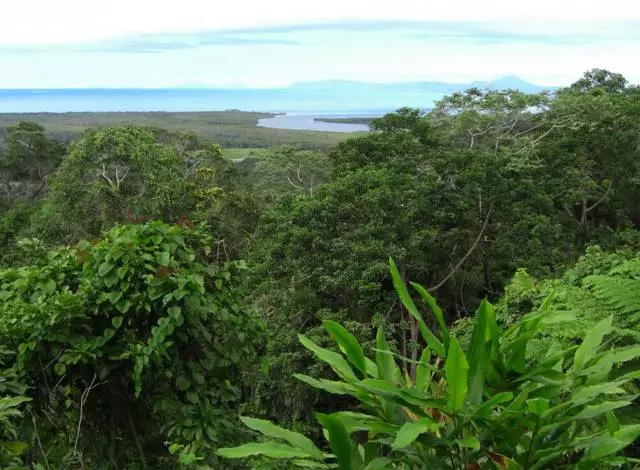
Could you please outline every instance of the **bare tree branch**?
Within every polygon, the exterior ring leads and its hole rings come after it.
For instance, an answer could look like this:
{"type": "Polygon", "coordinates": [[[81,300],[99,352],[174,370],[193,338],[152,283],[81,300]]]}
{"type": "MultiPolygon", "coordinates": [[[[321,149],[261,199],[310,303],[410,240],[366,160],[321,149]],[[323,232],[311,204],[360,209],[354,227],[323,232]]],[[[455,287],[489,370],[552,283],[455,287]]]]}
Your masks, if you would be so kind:
{"type": "Polygon", "coordinates": [[[601,198],[593,204],[585,209],[585,214],[587,214],[601,204],[610,193],[613,187],[613,176],[610,181],[607,189],[601,198]]]}
{"type": "Polygon", "coordinates": [[[293,182],[289,176],[287,176],[287,179],[290,184],[296,188],[303,190],[305,190],[307,189],[303,186],[301,186],[293,182]]]}
{"type": "Polygon", "coordinates": [[[467,252],[445,277],[438,283],[432,287],[426,289],[430,292],[434,292],[445,284],[455,273],[464,263],[475,250],[479,244],[486,229],[490,220],[491,208],[490,208],[487,213],[484,221],[480,231],[477,236],[473,244],[467,252]]]}
{"type": "Polygon", "coordinates": [[[106,169],[106,167],[103,163],[102,167],[102,171],[101,175],[108,183],[113,189],[114,185],[114,184],[112,180],[107,174],[106,169]]]}
{"type": "Polygon", "coordinates": [[[50,470],[50,466],[48,460],[47,455],[44,450],[42,444],[37,427],[36,419],[35,418],[34,414],[30,411],[31,416],[35,434],[36,436],[39,449],[44,459],[45,465],[47,469],[48,470],[50,470]]]}

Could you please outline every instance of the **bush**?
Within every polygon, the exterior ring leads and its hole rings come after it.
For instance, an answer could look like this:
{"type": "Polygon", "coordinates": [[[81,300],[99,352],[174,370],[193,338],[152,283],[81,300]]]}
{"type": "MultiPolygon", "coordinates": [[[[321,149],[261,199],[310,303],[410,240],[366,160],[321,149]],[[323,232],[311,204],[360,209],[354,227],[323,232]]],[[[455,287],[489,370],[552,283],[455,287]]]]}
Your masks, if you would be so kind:
{"type": "Polygon", "coordinates": [[[492,304],[483,300],[477,312],[470,341],[465,352],[445,325],[443,313],[428,292],[417,284],[412,285],[435,316],[441,332],[437,335],[427,327],[392,260],[391,271],[398,296],[417,324],[426,345],[412,375],[407,372],[409,360],[390,351],[382,326],[378,331],[375,359],[365,357],[362,347],[348,331],[333,321],[324,321],[325,329],[338,345],[341,354],[318,346],[301,335],[299,341],[322,361],[329,364],[340,380],[329,380],[297,375],[299,380],[332,394],[352,396],[360,402],[361,410],[315,415],[324,430],[332,454],[326,454],[307,438],[262,420],[242,418],[244,424],[272,439],[219,450],[217,454],[227,458],[258,456],[287,460],[292,467],[337,468],[341,470],[382,469],[545,469],[562,465],[573,468],[608,468],[632,463],[620,453],[640,435],[640,425],[622,423],[618,413],[634,408],[633,380],[640,376],[640,369],[628,365],[640,355],[640,346],[622,348],[611,346],[612,317],[605,318],[587,332],[579,346],[552,348],[529,364],[525,360],[528,346],[543,324],[559,320],[546,301],[538,310],[505,329],[499,328],[492,304]]]}
{"type": "Polygon", "coordinates": [[[38,264],[0,271],[0,341],[16,354],[14,369],[29,387],[33,411],[49,457],[72,466],[82,465],[95,468],[109,461],[110,468],[123,468],[124,463],[155,463],[169,455],[162,442],[187,443],[206,450],[235,442],[240,433],[234,421],[241,398],[240,370],[251,363],[258,324],[253,314],[242,307],[241,263],[218,265],[207,262],[210,239],[199,231],[155,222],[115,227],[100,239],[49,252],[38,264]]]}

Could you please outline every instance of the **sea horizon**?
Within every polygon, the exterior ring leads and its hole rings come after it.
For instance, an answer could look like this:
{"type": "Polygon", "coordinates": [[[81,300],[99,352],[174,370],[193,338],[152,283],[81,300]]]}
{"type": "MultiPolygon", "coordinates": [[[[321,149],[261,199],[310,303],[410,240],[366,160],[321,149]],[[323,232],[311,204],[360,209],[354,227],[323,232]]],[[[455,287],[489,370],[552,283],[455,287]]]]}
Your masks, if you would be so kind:
{"type": "Polygon", "coordinates": [[[318,115],[350,115],[373,116],[380,115],[405,106],[423,108],[430,108],[436,100],[441,99],[444,93],[426,93],[406,92],[384,93],[367,92],[355,93],[343,91],[275,89],[181,89],[159,88],[138,89],[134,88],[116,89],[88,88],[74,89],[0,89],[0,113],[54,113],[77,112],[197,112],[235,110],[281,114],[318,115]]]}

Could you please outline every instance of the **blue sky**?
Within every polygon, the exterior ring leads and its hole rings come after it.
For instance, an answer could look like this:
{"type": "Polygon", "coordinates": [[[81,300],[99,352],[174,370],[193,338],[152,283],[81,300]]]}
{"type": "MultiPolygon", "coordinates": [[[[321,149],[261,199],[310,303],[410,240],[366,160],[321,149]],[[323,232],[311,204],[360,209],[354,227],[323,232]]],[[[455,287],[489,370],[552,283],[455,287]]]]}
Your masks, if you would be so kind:
{"type": "Polygon", "coordinates": [[[188,85],[268,87],[281,86],[294,82],[328,79],[345,79],[381,82],[419,80],[442,80],[460,82],[490,79],[505,75],[515,75],[541,85],[564,85],[574,80],[588,68],[601,67],[625,74],[631,81],[640,83],[640,8],[628,0],[609,0],[604,7],[602,2],[583,0],[578,4],[565,0],[540,0],[524,6],[504,0],[488,1],[482,4],[465,0],[449,0],[443,5],[428,1],[326,0],[314,4],[284,0],[262,1],[237,0],[223,7],[213,0],[186,0],[164,4],[162,0],[115,0],[92,7],[86,0],[40,0],[3,6],[3,24],[0,30],[0,88],[133,87],[168,87],[188,85]]]}

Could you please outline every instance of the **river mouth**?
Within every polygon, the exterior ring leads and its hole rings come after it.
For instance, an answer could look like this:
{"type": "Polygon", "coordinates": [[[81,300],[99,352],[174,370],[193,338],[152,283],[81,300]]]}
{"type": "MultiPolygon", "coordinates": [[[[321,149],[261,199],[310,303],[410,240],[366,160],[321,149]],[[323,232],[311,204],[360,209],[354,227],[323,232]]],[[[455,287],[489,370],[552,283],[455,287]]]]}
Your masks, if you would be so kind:
{"type": "Polygon", "coordinates": [[[336,122],[325,122],[320,119],[328,119],[352,117],[372,117],[372,115],[356,115],[321,114],[306,115],[300,114],[280,114],[273,117],[258,119],[257,126],[261,127],[277,129],[302,130],[332,132],[352,133],[355,132],[368,132],[369,126],[365,124],[344,123],[336,122]]]}

